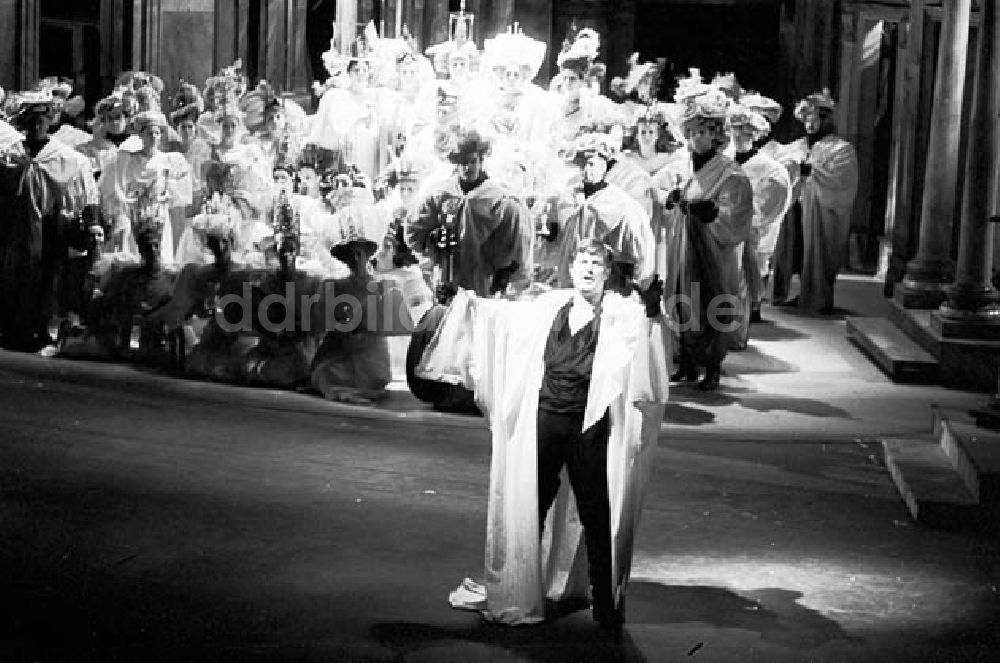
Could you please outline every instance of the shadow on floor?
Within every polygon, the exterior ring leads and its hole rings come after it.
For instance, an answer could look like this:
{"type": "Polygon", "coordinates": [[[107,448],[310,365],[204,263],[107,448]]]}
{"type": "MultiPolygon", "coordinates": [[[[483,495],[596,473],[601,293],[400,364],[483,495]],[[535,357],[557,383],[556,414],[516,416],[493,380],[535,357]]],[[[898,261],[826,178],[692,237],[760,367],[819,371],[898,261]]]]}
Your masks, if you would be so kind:
{"type": "Polygon", "coordinates": [[[395,652],[397,660],[440,660],[446,656],[449,660],[504,660],[509,656],[511,660],[534,661],[540,663],[571,661],[582,663],[643,663],[646,659],[626,631],[617,640],[602,633],[590,619],[589,614],[584,618],[557,620],[529,626],[510,626],[494,625],[479,619],[466,626],[444,627],[412,622],[384,622],[373,625],[369,632],[373,640],[395,652]]]}
{"type": "Polygon", "coordinates": [[[811,649],[836,640],[857,643],[857,639],[845,632],[838,623],[798,603],[801,592],[772,588],[749,591],[739,594],[722,587],[669,585],[640,581],[629,583],[627,620],[631,624],[667,625],[699,622],[718,628],[735,628],[758,633],[763,641],[795,649],[811,649]]]}
{"type": "Polygon", "coordinates": [[[787,373],[795,373],[801,371],[797,365],[761,352],[753,343],[755,339],[751,339],[751,344],[743,351],[731,351],[727,356],[724,363],[724,369],[726,373],[731,375],[752,374],[787,373]]]}
{"type": "Polygon", "coordinates": [[[754,323],[750,329],[750,335],[751,345],[754,340],[769,341],[785,341],[802,339],[809,337],[809,334],[789,327],[783,326],[772,318],[765,318],[759,323],[754,323]]]}
{"type": "Polygon", "coordinates": [[[682,425],[703,425],[713,423],[716,417],[715,413],[697,406],[720,407],[735,405],[759,412],[779,411],[825,418],[854,419],[850,412],[820,400],[804,398],[797,398],[782,394],[759,392],[747,387],[742,387],[724,382],[719,390],[706,392],[699,389],[697,383],[675,383],[671,385],[670,400],[665,410],[664,422],[682,425]]]}

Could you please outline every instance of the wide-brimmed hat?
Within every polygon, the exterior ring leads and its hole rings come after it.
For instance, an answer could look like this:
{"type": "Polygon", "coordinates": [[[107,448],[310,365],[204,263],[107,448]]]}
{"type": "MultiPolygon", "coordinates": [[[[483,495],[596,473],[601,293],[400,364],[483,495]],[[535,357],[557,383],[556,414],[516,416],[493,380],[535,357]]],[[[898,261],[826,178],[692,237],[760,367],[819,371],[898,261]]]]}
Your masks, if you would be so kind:
{"type": "Polygon", "coordinates": [[[518,66],[528,70],[527,80],[531,81],[536,77],[544,61],[547,46],[545,42],[528,37],[515,26],[500,34],[484,41],[483,63],[491,70],[496,67],[518,66]]]}
{"type": "Polygon", "coordinates": [[[11,94],[7,100],[7,113],[11,122],[16,123],[34,115],[51,114],[56,103],[50,91],[22,91],[11,94]]]}
{"type": "Polygon", "coordinates": [[[733,104],[730,106],[728,119],[730,127],[735,130],[747,128],[751,130],[755,138],[758,139],[768,134],[770,130],[770,125],[766,118],[760,113],[756,111],[746,107],[741,104],[733,104]]]}
{"type": "Polygon", "coordinates": [[[447,146],[446,158],[454,163],[461,161],[464,157],[474,154],[479,154],[484,156],[490,152],[492,141],[477,128],[459,125],[451,129],[447,146]]]}
{"type": "Polygon", "coordinates": [[[133,116],[130,121],[130,129],[133,133],[137,134],[147,127],[152,126],[157,126],[165,130],[168,126],[167,120],[163,113],[156,111],[143,111],[133,116]]]}
{"type": "Polygon", "coordinates": [[[777,123],[783,111],[781,104],[770,98],[756,92],[748,92],[740,96],[739,104],[764,116],[771,124],[777,123]]]}
{"type": "Polygon", "coordinates": [[[702,120],[715,120],[723,122],[727,119],[731,102],[725,93],[715,88],[710,88],[706,91],[697,95],[686,97],[683,104],[682,124],[702,120]]]}

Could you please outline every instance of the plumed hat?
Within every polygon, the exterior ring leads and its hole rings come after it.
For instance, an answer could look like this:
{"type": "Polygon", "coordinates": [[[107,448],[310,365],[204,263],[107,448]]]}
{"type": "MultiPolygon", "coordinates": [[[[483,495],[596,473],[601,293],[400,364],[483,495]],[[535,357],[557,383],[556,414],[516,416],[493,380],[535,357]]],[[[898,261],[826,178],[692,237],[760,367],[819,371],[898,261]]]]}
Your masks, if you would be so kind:
{"type": "Polygon", "coordinates": [[[242,73],[242,59],[237,59],[233,64],[222,69],[220,73],[207,79],[204,97],[211,100],[214,106],[233,105],[237,104],[242,96],[246,93],[248,84],[246,76],[242,73]]]}
{"type": "Polygon", "coordinates": [[[734,73],[730,72],[728,73],[717,73],[713,78],[711,85],[725,93],[730,99],[736,101],[740,100],[743,90],[736,78],[734,73]]]}
{"type": "Polygon", "coordinates": [[[801,122],[809,112],[818,111],[832,114],[836,107],[836,103],[832,97],[829,88],[824,88],[822,91],[813,93],[808,95],[797,104],[793,114],[795,118],[801,122]]]}
{"type": "Polygon", "coordinates": [[[618,97],[625,98],[635,93],[639,95],[639,101],[648,104],[656,100],[662,71],[666,64],[666,60],[661,58],[655,61],[639,63],[639,53],[633,53],[628,60],[628,73],[625,78],[617,77],[612,80],[610,87],[613,94],[618,97]],[[648,90],[640,91],[640,87],[644,81],[648,82],[648,90]]]}
{"type": "Polygon", "coordinates": [[[760,113],[756,111],[746,107],[741,104],[731,104],[729,111],[729,124],[734,129],[749,128],[753,133],[756,140],[768,134],[770,130],[770,125],[766,118],[760,113]]]}
{"type": "Polygon", "coordinates": [[[675,102],[683,104],[689,99],[702,95],[713,89],[711,85],[705,83],[703,78],[698,68],[690,68],[688,77],[678,77],[674,95],[675,102]]]}
{"type": "Polygon", "coordinates": [[[586,28],[576,31],[575,25],[571,25],[569,33],[563,43],[562,49],[557,56],[557,64],[560,69],[566,68],[574,70],[583,78],[589,80],[602,78],[606,70],[603,64],[596,62],[600,45],[600,37],[598,32],[591,28],[586,28]]]}
{"type": "Polygon", "coordinates": [[[484,46],[483,61],[491,70],[496,67],[519,66],[528,70],[527,80],[531,81],[536,77],[545,59],[546,43],[529,37],[522,32],[516,24],[507,31],[485,41],[484,46]]]}
{"type": "Polygon", "coordinates": [[[12,122],[33,114],[42,114],[51,112],[57,102],[50,91],[22,91],[11,94],[7,100],[7,113],[12,122]]]}
{"type": "Polygon", "coordinates": [[[724,122],[728,116],[730,100],[721,90],[711,88],[701,94],[685,98],[683,106],[682,124],[698,120],[716,120],[724,122]]]}
{"type": "Polygon", "coordinates": [[[740,96],[740,104],[745,107],[761,114],[772,124],[776,123],[780,117],[783,110],[781,105],[773,99],[764,96],[756,92],[748,92],[740,96]]]}

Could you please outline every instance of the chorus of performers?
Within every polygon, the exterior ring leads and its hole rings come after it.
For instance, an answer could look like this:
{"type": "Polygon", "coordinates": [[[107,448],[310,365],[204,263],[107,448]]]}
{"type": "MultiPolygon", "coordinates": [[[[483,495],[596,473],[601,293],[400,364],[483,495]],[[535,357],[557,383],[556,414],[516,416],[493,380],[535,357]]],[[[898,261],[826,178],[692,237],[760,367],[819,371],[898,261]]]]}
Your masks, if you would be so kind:
{"type": "Polygon", "coordinates": [[[0,226],[0,304],[5,310],[0,338],[3,347],[73,356],[146,357],[170,356],[188,372],[238,381],[269,382],[251,368],[261,345],[303,344],[298,370],[275,384],[314,387],[329,398],[371,403],[386,397],[385,385],[404,374],[415,396],[442,410],[479,411],[474,394],[454,379],[418,375],[417,369],[457,291],[524,301],[570,285],[570,269],[580,242],[599,239],[614,253],[607,286],[628,295],[661,278],[673,330],[673,380],[718,389],[727,351],[744,348],[765,299],[820,314],[832,312],[835,276],[842,267],[857,177],[855,149],[834,130],[834,101],[826,90],[805,97],[794,110],[807,135],[785,146],[768,138],[783,108],[759,93],[743,90],[732,73],[706,82],[696,69],[677,82],[670,102],[661,87],[662,62],[628,61],[628,74],[605,85],[599,33],[592,29],[572,30],[556,57],[559,70],[545,89],[535,81],[547,48],[514,26],[476,46],[468,13],[453,17],[450,38],[421,52],[410,37],[381,40],[371,25],[351,44],[332,43],[323,58],[329,77],[315,84],[312,103],[261,81],[252,87],[237,61],[200,85],[181,80],[172,89],[150,72],[125,72],[93,109],[90,123],[68,81],[51,77],[4,99],[0,139],[3,166],[0,192],[6,219],[0,226]],[[261,332],[256,309],[246,329],[221,334],[212,321],[219,301],[246,281],[264,289],[285,282],[316,296],[328,282],[358,293],[370,282],[380,301],[397,297],[406,312],[373,320],[369,330],[340,339],[329,330],[273,336],[261,332]],[[344,372],[315,357],[321,355],[373,357],[344,372]],[[727,303],[716,325],[704,320],[720,297],[727,303]],[[227,340],[224,354],[205,352],[218,336],[227,340]],[[364,335],[381,338],[381,343],[361,343],[364,335]]]}
{"type": "Polygon", "coordinates": [[[854,148],[835,133],[833,100],[827,90],[806,96],[793,110],[806,136],[786,146],[768,139],[783,107],[759,93],[743,90],[732,73],[706,82],[695,68],[661,99],[661,64],[630,58],[628,75],[605,85],[597,31],[571,31],[557,56],[558,71],[546,89],[535,82],[548,46],[513,27],[476,47],[469,13],[453,15],[449,40],[420,52],[411,38],[381,39],[371,25],[351,44],[332,42],[323,59],[330,77],[315,84],[313,103],[259,80],[252,88],[237,61],[200,85],[185,80],[169,86],[149,72],[125,72],[92,110],[91,123],[66,80],[46,78],[31,89],[0,96],[0,347],[43,354],[152,363],[197,378],[313,391],[331,400],[370,407],[386,400],[390,383],[404,379],[415,397],[442,411],[483,413],[494,439],[485,581],[467,579],[451,595],[452,604],[512,625],[543,620],[546,599],[592,598],[595,619],[606,630],[618,631],[645,474],[671,381],[720,389],[727,352],[745,347],[764,298],[820,315],[833,310],[835,277],[843,266],[858,169],[854,148]]]}

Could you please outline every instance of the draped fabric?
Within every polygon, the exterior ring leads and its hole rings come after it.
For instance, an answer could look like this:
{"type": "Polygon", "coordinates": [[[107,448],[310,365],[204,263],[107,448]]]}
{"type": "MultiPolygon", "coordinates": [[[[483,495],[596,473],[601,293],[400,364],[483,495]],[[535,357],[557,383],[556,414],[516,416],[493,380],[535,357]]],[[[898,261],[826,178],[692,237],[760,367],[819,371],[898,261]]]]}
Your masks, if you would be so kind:
{"type": "Polygon", "coordinates": [[[851,216],[858,183],[858,162],[854,147],[844,139],[831,135],[825,137],[812,146],[808,158],[813,167],[810,176],[803,179],[800,197],[802,210],[803,262],[801,275],[800,308],[814,312],[833,307],[834,285],[837,274],[847,261],[851,216]]]}
{"type": "Polygon", "coordinates": [[[384,126],[379,111],[382,106],[378,89],[370,89],[358,94],[347,89],[331,88],[323,94],[316,113],[309,142],[331,149],[340,151],[347,163],[355,164],[359,170],[374,181],[387,161],[387,156],[381,148],[384,141],[384,126]]]}
{"type": "Polygon", "coordinates": [[[724,295],[738,297],[742,280],[742,262],[743,244],[750,235],[753,213],[753,192],[749,181],[738,164],[724,155],[717,154],[696,173],[689,158],[685,169],[676,168],[669,173],[661,172],[657,179],[661,186],[681,189],[683,199],[688,201],[713,200],[718,207],[718,215],[715,221],[706,224],[689,214],[685,214],[678,204],[670,213],[672,226],[678,229],[675,238],[677,242],[672,252],[677,257],[678,271],[670,275],[675,283],[677,292],[694,298],[691,307],[698,324],[689,330],[693,339],[703,332],[706,345],[698,351],[710,364],[721,360],[729,346],[729,335],[710,328],[709,312],[714,298],[724,295]]]}
{"type": "Polygon", "coordinates": [[[65,256],[66,246],[63,235],[67,221],[78,216],[86,205],[96,203],[96,188],[87,158],[61,143],[50,139],[35,157],[28,155],[20,145],[9,149],[0,163],[0,206],[4,211],[0,224],[0,314],[3,320],[2,331],[6,336],[26,337],[44,330],[55,303],[55,285],[57,260],[65,256]]]}
{"type": "MultiPolygon", "coordinates": [[[[475,299],[462,290],[453,301],[438,334],[446,341],[429,345],[417,372],[434,380],[446,375],[472,388],[491,428],[492,446],[484,577],[487,618],[507,624],[537,623],[545,618],[545,599],[558,600],[585,596],[588,582],[582,530],[568,483],[565,479],[546,520],[543,541],[539,539],[537,468],[537,421],[538,397],[544,369],[543,352],[556,311],[573,297],[573,290],[555,290],[530,303],[475,299]]],[[[608,412],[610,420],[607,473],[611,511],[612,557],[615,602],[621,606],[630,569],[635,531],[642,502],[643,490],[668,394],[669,340],[663,318],[647,319],[642,306],[613,293],[604,294],[593,373],[583,424],[585,432],[608,412]]]]}
{"type": "Polygon", "coordinates": [[[639,282],[647,280],[653,273],[655,257],[655,240],[648,215],[642,205],[620,187],[610,184],[581,202],[562,202],[559,213],[561,227],[557,241],[557,264],[559,285],[565,287],[570,284],[569,269],[581,240],[597,238],[615,250],[615,261],[634,265],[634,279],[639,282]]]}
{"type": "Polygon", "coordinates": [[[517,269],[510,281],[523,278],[529,261],[533,223],[527,207],[504,187],[489,178],[467,194],[463,193],[455,176],[432,189],[407,229],[408,243],[413,250],[431,258],[436,266],[443,267],[449,258],[436,247],[435,231],[442,225],[446,215],[453,216],[458,236],[458,245],[453,258],[452,280],[457,286],[471,290],[482,296],[489,295],[493,275],[498,270],[517,264],[517,269]]]}

